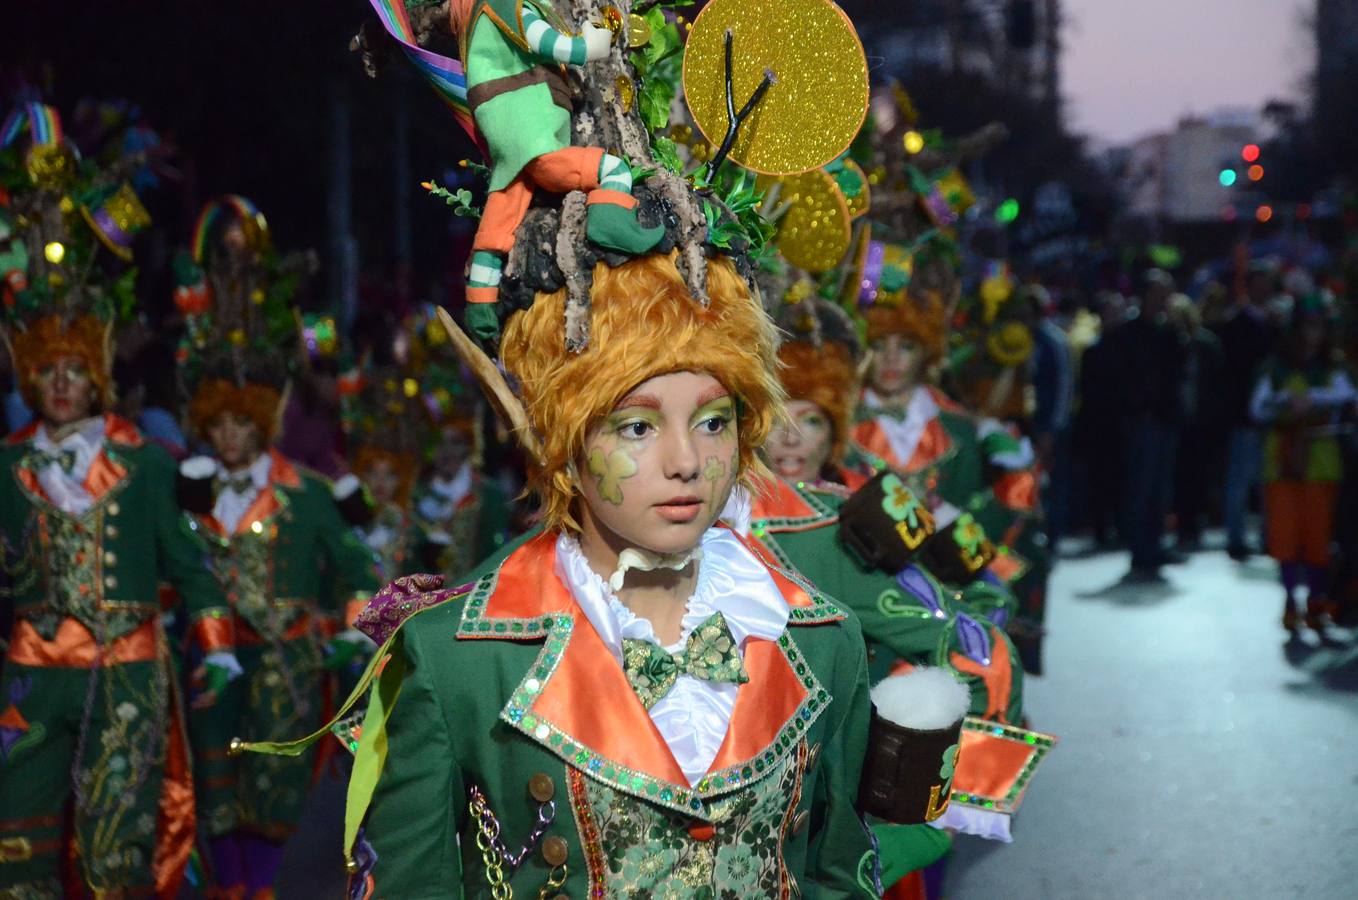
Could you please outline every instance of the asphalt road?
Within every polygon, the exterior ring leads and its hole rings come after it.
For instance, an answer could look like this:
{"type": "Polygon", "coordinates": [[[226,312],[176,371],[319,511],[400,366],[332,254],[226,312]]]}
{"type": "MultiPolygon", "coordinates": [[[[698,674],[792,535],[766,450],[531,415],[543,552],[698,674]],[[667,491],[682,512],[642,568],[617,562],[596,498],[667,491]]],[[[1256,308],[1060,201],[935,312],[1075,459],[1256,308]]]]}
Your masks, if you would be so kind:
{"type": "Polygon", "coordinates": [[[974,898],[1358,898],[1358,643],[1345,631],[1328,644],[1309,633],[1289,642],[1280,624],[1281,596],[1272,562],[1262,558],[1237,566],[1221,552],[1206,552],[1166,571],[1167,585],[1134,588],[1117,584],[1128,563],[1124,553],[1061,561],[1050,591],[1045,677],[1028,680],[1026,703],[1032,727],[1060,735],[1061,742],[1038,773],[1015,823],[1015,843],[1005,846],[963,837],[954,855],[944,893],[951,900],[974,898]]]}

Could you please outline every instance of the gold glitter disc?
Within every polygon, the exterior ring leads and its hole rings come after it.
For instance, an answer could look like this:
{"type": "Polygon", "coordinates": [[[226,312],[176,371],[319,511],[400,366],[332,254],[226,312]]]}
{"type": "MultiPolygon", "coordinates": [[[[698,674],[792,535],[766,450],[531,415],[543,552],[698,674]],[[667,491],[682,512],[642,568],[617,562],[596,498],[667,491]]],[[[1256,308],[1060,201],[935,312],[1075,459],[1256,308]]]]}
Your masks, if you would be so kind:
{"type": "MultiPolygon", "coordinates": [[[[778,202],[788,204],[788,208],[777,224],[778,231],[775,242],[780,252],[789,263],[812,274],[822,273],[839,264],[849,247],[852,235],[848,208],[843,194],[832,177],[822,170],[817,169],[777,179],[782,184],[778,202]]],[[[757,181],[760,189],[767,191],[774,179],[764,176],[757,181]]]]}
{"type": "Polygon", "coordinates": [[[851,22],[840,8],[827,0],[713,0],[699,14],[688,37],[683,68],[684,92],[694,121],[712,146],[720,146],[728,128],[725,85],[724,42],[728,29],[733,37],[733,105],[740,111],[769,70],[777,79],[742,124],[729,157],[744,167],[763,174],[784,175],[801,173],[828,164],[850,144],[863,124],[868,104],[868,75],[863,49],[851,22]]]}

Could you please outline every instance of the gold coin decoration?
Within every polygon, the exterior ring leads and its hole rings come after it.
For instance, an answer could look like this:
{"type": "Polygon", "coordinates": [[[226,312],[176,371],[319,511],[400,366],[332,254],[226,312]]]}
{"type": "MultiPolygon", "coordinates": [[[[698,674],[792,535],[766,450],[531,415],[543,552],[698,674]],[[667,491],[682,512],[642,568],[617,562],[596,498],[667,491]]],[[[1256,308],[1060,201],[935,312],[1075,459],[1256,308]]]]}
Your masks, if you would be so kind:
{"type": "Polygon", "coordinates": [[[619,99],[624,110],[630,109],[634,100],[635,92],[634,86],[632,80],[620,74],[615,81],[615,86],[619,99]]]}
{"type": "Polygon", "coordinates": [[[740,127],[729,158],[750,170],[769,175],[793,175],[826,165],[843,151],[860,130],[868,107],[868,72],[862,46],[849,18],[829,0],[712,0],[699,14],[688,37],[684,58],[683,81],[685,96],[696,125],[710,143],[719,147],[728,129],[725,82],[724,45],[726,32],[732,33],[734,105],[740,111],[769,70],[777,79],[740,127]]]}
{"type": "Polygon", "coordinates": [[[765,176],[758,179],[757,186],[766,193],[776,181],[782,183],[777,202],[788,205],[787,211],[778,221],[775,242],[784,258],[792,265],[814,274],[825,272],[837,265],[849,248],[851,235],[849,211],[843,194],[832,177],[821,169],[814,170],[777,179],[765,176]]]}

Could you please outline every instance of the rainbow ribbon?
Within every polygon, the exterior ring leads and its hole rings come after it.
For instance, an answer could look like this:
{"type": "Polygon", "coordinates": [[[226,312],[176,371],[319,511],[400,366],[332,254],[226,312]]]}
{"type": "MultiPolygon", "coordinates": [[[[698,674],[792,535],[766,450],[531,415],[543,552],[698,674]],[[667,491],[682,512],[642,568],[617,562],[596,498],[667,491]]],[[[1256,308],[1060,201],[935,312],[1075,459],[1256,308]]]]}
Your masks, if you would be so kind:
{"type": "Polygon", "coordinates": [[[54,108],[36,101],[31,101],[13,109],[0,128],[0,147],[6,147],[12,144],[22,132],[25,124],[29,127],[34,145],[56,146],[62,142],[64,136],[59,114],[54,108]]]}
{"type": "Polygon", "coordinates": [[[406,55],[431,85],[475,143],[481,144],[468,104],[466,76],[461,62],[432,52],[418,46],[403,0],[370,0],[371,5],[388,33],[401,44],[406,55]]]}
{"type": "Polygon", "coordinates": [[[222,213],[226,212],[235,216],[243,223],[251,222],[256,224],[261,230],[266,229],[265,220],[257,207],[249,199],[239,195],[228,194],[204,206],[199,215],[192,234],[191,247],[194,261],[202,266],[206,254],[208,238],[214,224],[222,213]]]}

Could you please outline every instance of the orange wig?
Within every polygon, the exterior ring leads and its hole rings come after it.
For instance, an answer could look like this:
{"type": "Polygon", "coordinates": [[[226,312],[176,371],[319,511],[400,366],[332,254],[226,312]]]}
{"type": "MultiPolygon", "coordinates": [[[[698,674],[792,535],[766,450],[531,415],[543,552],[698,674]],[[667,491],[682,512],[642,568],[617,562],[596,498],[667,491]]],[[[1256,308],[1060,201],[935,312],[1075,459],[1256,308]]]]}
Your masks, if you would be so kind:
{"type": "Polygon", "coordinates": [[[39,371],[60,357],[73,356],[80,358],[86,363],[97,392],[97,402],[107,408],[113,402],[113,386],[110,372],[112,357],[110,344],[111,330],[106,324],[89,315],[78,316],[66,321],[58,314],[50,314],[31,322],[26,329],[12,332],[11,337],[15,368],[24,402],[34,410],[38,404],[35,381],[39,371]]]}
{"type": "Polygon", "coordinates": [[[283,395],[278,390],[264,385],[248,383],[239,387],[231,380],[217,378],[206,380],[198,386],[189,405],[190,424],[200,437],[206,437],[206,430],[217,417],[228,412],[251,421],[258,427],[262,444],[271,443],[278,429],[283,395]]]}
{"type": "Polygon", "coordinates": [[[782,367],[780,373],[782,383],[790,399],[810,401],[821,408],[832,421],[833,439],[829,463],[837,466],[842,459],[858,392],[856,368],[848,348],[838,342],[824,341],[819,348],[809,341],[788,340],[779,348],[778,357],[782,367]]]}
{"type": "Polygon", "coordinates": [[[709,304],[705,307],[691,296],[671,254],[642,257],[612,268],[603,263],[596,264],[591,298],[589,346],[579,354],[566,350],[563,334],[566,290],[539,295],[531,308],[509,319],[501,345],[501,361],[519,383],[526,412],[542,446],[542,462],[530,471],[529,484],[541,501],[545,528],[580,529],[572,507],[579,490],[570,473],[590,430],[633,388],[652,377],[675,372],[704,372],[716,378],[737,400],[740,474],[748,485],[765,471],[755,452],[763,444],[776,417],[783,415],[783,393],[776,376],[776,330],[730,261],[719,259],[708,262],[709,304]]]}
{"type": "Polygon", "coordinates": [[[365,479],[372,467],[379,462],[387,462],[397,474],[399,481],[396,499],[398,505],[403,509],[408,509],[417,469],[417,460],[415,454],[399,452],[370,444],[365,444],[354,451],[352,466],[354,473],[361,479],[365,479]]]}
{"type": "Polygon", "coordinates": [[[866,340],[870,344],[880,338],[891,334],[899,335],[917,344],[924,350],[927,361],[931,364],[938,361],[943,356],[946,331],[945,312],[942,303],[935,297],[920,298],[908,292],[899,305],[875,304],[869,307],[864,314],[866,325],[866,340]]]}

